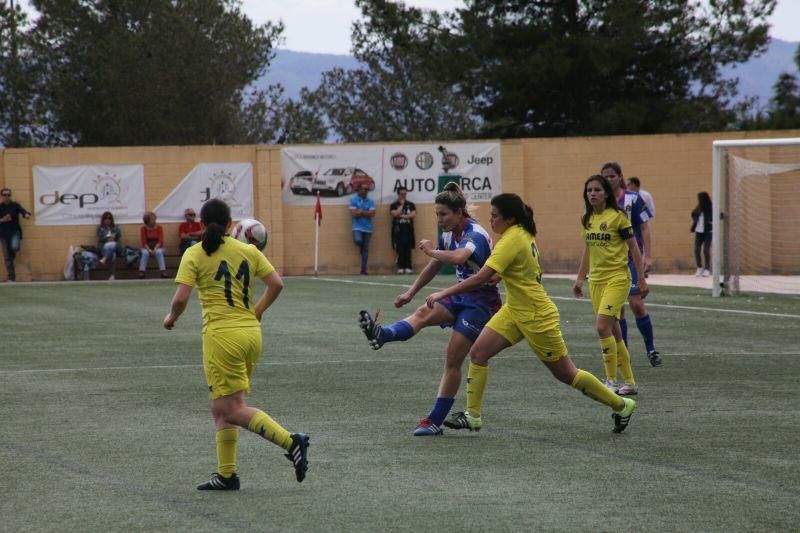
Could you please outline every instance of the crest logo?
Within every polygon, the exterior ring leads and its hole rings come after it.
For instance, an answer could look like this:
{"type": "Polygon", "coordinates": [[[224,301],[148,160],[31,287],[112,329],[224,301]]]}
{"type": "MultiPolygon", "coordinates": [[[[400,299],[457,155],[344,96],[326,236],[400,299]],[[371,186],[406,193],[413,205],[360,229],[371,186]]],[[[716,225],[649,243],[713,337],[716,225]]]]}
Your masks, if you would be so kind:
{"type": "Polygon", "coordinates": [[[433,166],[434,162],[434,158],[432,154],[426,151],[423,151],[418,154],[415,159],[415,163],[417,167],[421,170],[428,170],[433,166]]]}
{"type": "Polygon", "coordinates": [[[234,177],[231,171],[220,170],[212,174],[209,179],[209,186],[201,190],[203,196],[202,201],[204,202],[213,198],[218,198],[226,202],[232,207],[239,204],[235,200],[235,195],[236,189],[234,177]]]}
{"type": "Polygon", "coordinates": [[[398,171],[404,170],[408,164],[408,158],[402,153],[398,153],[393,154],[390,158],[390,164],[392,168],[398,171]]]}
{"type": "Polygon", "coordinates": [[[604,221],[602,224],[601,222],[600,229],[602,231],[606,231],[607,229],[607,225],[604,221]]]}
{"type": "Polygon", "coordinates": [[[96,192],[99,198],[99,201],[108,204],[121,204],[120,198],[121,190],[120,180],[116,175],[107,171],[102,174],[97,176],[94,180],[95,182],[96,192]]]}

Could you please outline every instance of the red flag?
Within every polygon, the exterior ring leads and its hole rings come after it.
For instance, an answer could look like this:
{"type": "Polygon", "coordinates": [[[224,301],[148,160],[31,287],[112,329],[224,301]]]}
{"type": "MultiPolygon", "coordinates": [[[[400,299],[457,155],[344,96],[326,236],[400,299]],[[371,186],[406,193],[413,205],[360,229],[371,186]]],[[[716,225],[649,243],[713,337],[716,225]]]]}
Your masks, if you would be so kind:
{"type": "Polygon", "coordinates": [[[317,194],[316,204],[314,212],[314,217],[316,221],[318,226],[321,225],[322,215],[320,196],[319,191],[317,194]]]}

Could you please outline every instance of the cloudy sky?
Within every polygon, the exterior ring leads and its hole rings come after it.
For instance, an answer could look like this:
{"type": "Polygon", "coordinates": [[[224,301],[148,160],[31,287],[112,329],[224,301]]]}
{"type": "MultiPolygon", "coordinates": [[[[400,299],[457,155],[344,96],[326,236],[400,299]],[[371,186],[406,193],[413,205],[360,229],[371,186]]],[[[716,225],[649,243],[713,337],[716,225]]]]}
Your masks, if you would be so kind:
{"type": "MultiPolygon", "coordinates": [[[[251,19],[258,23],[279,19],[283,20],[286,27],[284,32],[285,42],[279,48],[308,52],[342,54],[348,54],[350,50],[350,24],[360,15],[351,0],[243,0],[243,10],[251,19]]],[[[772,16],[771,37],[800,43],[800,0],[778,0],[776,8],[772,16]]],[[[406,5],[447,10],[463,5],[462,0],[406,0],[406,5]]]]}

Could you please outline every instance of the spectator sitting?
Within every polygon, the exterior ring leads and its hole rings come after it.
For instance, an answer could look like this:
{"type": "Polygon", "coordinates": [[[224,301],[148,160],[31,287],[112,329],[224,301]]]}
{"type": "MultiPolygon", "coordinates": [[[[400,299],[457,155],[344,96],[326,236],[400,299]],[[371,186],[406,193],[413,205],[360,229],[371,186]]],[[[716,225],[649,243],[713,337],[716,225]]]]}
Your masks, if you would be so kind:
{"type": "Polygon", "coordinates": [[[184,214],[186,221],[180,224],[179,229],[180,244],[179,251],[181,256],[190,247],[201,241],[204,229],[202,223],[196,220],[196,214],[194,210],[190,208],[187,208],[184,214]]]}
{"type": "Polygon", "coordinates": [[[101,222],[96,231],[100,249],[102,254],[99,264],[108,264],[110,274],[108,280],[115,280],[116,259],[122,252],[120,241],[121,239],[121,232],[119,227],[115,225],[113,214],[109,211],[105,211],[101,217],[101,222]]]}
{"type": "Polygon", "coordinates": [[[166,270],[165,259],[163,247],[163,227],[156,224],[157,216],[152,212],[149,211],[144,214],[143,219],[144,224],[140,230],[142,248],[139,269],[139,279],[144,278],[149,258],[152,254],[155,256],[162,278],[168,277],[166,270]]]}

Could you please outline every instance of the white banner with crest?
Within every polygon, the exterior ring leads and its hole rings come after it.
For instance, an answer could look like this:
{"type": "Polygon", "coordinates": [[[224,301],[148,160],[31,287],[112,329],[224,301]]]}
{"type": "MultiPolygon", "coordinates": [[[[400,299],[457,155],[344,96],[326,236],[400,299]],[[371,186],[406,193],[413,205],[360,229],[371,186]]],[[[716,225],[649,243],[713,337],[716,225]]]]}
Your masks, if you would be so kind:
{"type": "Polygon", "coordinates": [[[100,223],[101,214],[106,210],[112,213],[117,224],[133,223],[141,223],[145,208],[144,179],[144,165],[94,165],[72,166],[33,166],[35,211],[35,224],[44,226],[53,225],[96,225],[100,223]]]}
{"type": "Polygon", "coordinates": [[[192,170],[154,210],[160,222],[185,222],[184,213],[187,208],[192,208],[199,214],[203,203],[212,198],[220,198],[230,206],[232,219],[236,221],[253,217],[253,168],[251,163],[199,163],[192,170]]]}

